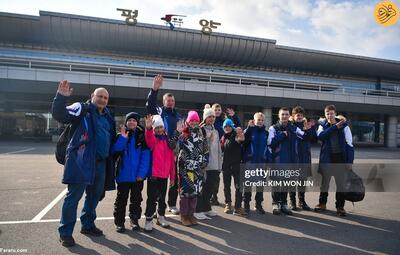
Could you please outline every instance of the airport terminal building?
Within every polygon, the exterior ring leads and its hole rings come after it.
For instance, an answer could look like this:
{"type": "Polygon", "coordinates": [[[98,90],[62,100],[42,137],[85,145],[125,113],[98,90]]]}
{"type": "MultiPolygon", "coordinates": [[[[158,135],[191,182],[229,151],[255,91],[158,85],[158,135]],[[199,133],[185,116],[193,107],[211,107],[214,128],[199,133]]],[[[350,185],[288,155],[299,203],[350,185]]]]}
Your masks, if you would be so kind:
{"type": "Polygon", "coordinates": [[[71,81],[74,92],[71,101],[85,101],[96,87],[106,87],[110,93],[110,107],[119,121],[129,110],[146,114],[145,103],[154,75],[161,74],[165,77],[162,92],[172,92],[175,96],[178,110],[183,113],[190,109],[202,110],[205,103],[220,103],[224,107],[234,107],[243,123],[252,118],[252,112],[261,111],[266,114],[268,124],[276,121],[278,109],[283,106],[301,105],[307,110],[307,117],[317,119],[323,115],[323,107],[328,104],[335,104],[339,113],[350,119],[355,143],[383,145],[390,147],[400,147],[400,62],[396,61],[282,46],[273,40],[219,33],[204,34],[199,30],[176,28],[172,30],[165,26],[139,23],[133,26],[127,25],[125,21],[40,11],[40,16],[0,13],[0,139],[29,138],[49,139],[59,127],[49,114],[50,106],[60,80],[65,79],[71,81]]]}

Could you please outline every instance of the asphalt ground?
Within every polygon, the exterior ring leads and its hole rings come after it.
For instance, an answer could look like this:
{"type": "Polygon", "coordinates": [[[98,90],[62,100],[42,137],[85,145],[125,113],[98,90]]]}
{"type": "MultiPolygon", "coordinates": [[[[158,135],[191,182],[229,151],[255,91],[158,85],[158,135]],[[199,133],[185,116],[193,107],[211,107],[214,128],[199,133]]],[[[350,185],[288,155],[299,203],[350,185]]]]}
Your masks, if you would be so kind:
{"type": "MultiPolygon", "coordinates": [[[[133,232],[129,230],[122,234],[115,232],[112,214],[116,192],[108,192],[105,199],[98,205],[96,225],[104,231],[105,237],[90,237],[80,234],[80,221],[75,225],[74,236],[77,246],[66,249],[59,244],[57,229],[66,185],[61,184],[62,168],[55,160],[53,154],[55,144],[49,143],[19,142],[0,142],[0,253],[47,254],[221,254],[400,254],[400,193],[367,193],[364,201],[355,204],[347,203],[345,208],[348,212],[347,217],[337,217],[334,210],[334,194],[330,194],[327,213],[299,211],[292,216],[275,216],[271,214],[271,193],[264,193],[264,207],[267,213],[261,216],[253,210],[248,218],[241,218],[223,213],[223,207],[212,207],[219,213],[214,219],[201,221],[197,227],[183,227],[179,221],[179,216],[167,215],[172,227],[167,230],[155,225],[153,232],[148,234],[141,231],[133,232]]],[[[357,148],[356,153],[356,162],[393,162],[400,163],[400,150],[380,148],[357,148]]],[[[308,192],[306,198],[308,205],[313,206],[317,203],[319,194],[315,192],[308,192]]],[[[223,201],[223,185],[220,184],[219,201],[223,201]]],[[[317,160],[318,148],[312,149],[313,160],[317,160]]],[[[143,192],[142,208],[145,209],[146,187],[143,192]]],[[[78,215],[82,207],[81,203],[78,210],[78,215]]],[[[143,217],[139,224],[144,225],[143,217]]]]}

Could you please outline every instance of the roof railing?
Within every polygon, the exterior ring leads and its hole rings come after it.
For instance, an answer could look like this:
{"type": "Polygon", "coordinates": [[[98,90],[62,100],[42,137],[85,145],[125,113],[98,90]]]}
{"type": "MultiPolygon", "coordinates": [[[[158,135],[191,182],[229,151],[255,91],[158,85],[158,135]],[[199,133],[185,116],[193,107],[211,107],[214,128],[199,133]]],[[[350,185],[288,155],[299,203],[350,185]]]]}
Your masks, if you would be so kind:
{"type": "Polygon", "coordinates": [[[309,82],[292,79],[288,80],[269,77],[264,79],[257,77],[245,76],[238,74],[228,74],[205,72],[197,72],[183,71],[164,68],[137,67],[126,65],[104,65],[93,63],[48,60],[21,58],[0,57],[0,66],[26,67],[32,69],[48,69],[52,70],[75,71],[122,75],[129,75],[147,77],[159,73],[163,74],[167,78],[181,80],[195,80],[200,82],[236,84],[240,86],[262,86],[272,88],[292,89],[298,91],[311,91],[344,94],[358,95],[374,97],[400,97],[400,91],[379,90],[356,88],[349,88],[345,87],[341,84],[322,82],[309,82]]]}

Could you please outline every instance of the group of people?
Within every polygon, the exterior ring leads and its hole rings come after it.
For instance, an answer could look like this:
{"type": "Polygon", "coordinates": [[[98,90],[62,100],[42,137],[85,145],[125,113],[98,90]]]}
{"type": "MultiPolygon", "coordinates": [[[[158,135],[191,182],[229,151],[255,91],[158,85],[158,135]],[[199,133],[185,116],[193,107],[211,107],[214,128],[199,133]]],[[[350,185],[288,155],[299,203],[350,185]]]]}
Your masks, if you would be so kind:
{"type": "MultiPolygon", "coordinates": [[[[144,125],[141,125],[142,116],[135,112],[128,113],[117,135],[115,122],[107,106],[109,98],[107,90],[103,88],[96,89],[88,102],[74,104],[67,106],[67,101],[72,92],[69,81],[61,81],[52,105],[52,115],[57,121],[70,125],[69,142],[66,152],[63,181],[69,188],[64,200],[59,228],[60,242],[65,247],[76,245],[72,235],[76,220],[78,203],[86,191],[85,202],[80,216],[81,222],[81,233],[94,236],[100,236],[104,234],[95,224],[97,203],[104,198],[106,191],[117,189],[117,194],[114,205],[114,221],[117,232],[124,232],[126,207],[129,199],[129,212],[130,226],[132,230],[140,230],[139,221],[142,215],[141,205],[144,181],[147,182],[144,231],[151,232],[153,228],[153,221],[165,229],[171,225],[164,216],[167,210],[173,214],[180,214],[182,224],[186,226],[197,225],[199,220],[210,219],[218,214],[212,210],[212,205],[219,205],[217,195],[222,171],[225,200],[224,212],[243,217],[249,215],[252,191],[244,188],[240,183],[241,164],[284,163],[311,164],[311,144],[321,140],[320,163],[352,163],[354,156],[351,131],[345,119],[337,116],[335,107],[329,104],[325,109],[325,119],[321,120],[317,130],[315,121],[305,119],[305,110],[298,105],[290,112],[289,108],[284,107],[279,110],[279,121],[268,129],[265,125],[265,117],[263,113],[257,112],[244,130],[238,117],[234,110],[229,108],[224,113],[220,104],[205,105],[202,119],[196,111],[189,111],[184,119],[175,108],[175,97],[170,93],[163,94],[163,107],[157,105],[158,93],[163,83],[162,75],[156,75],[146,103],[147,114],[144,118],[144,125]],[[235,198],[232,206],[231,184],[233,178],[235,189],[235,198]],[[176,204],[179,195],[179,210],[176,204]]],[[[271,189],[273,214],[292,214],[292,210],[311,210],[305,200],[305,187],[298,187],[298,203],[296,203],[296,192],[290,192],[290,207],[287,202],[288,192],[277,188],[271,189]]],[[[342,174],[326,170],[323,174],[319,203],[314,209],[320,211],[326,210],[329,182],[333,175],[337,184],[336,205],[338,215],[345,216],[344,205],[345,201],[340,186],[342,174]]],[[[263,190],[257,190],[255,197],[255,211],[264,215],[263,202],[263,190]]]]}

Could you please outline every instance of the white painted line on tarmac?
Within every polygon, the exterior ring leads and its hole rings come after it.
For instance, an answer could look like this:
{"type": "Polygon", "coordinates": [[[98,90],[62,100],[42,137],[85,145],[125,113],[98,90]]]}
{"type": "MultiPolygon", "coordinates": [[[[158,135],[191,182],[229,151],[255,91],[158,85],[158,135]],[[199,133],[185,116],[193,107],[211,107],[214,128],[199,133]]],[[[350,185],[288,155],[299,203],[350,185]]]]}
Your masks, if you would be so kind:
{"type": "Polygon", "coordinates": [[[59,201],[60,200],[64,197],[68,190],[66,187],[55,199],[51,202],[38,214],[32,219],[32,222],[38,222],[54,207],[59,201]]]}
{"type": "Polygon", "coordinates": [[[7,155],[20,153],[34,150],[36,149],[35,147],[31,147],[31,148],[24,149],[10,152],[2,153],[0,153],[2,155],[7,155]]]}
{"type": "MultiPolygon", "coordinates": [[[[0,221],[0,225],[9,225],[22,224],[26,224],[47,223],[60,222],[60,219],[45,219],[36,221],[31,220],[13,221],[0,221]]],[[[99,217],[95,219],[97,220],[96,221],[110,220],[114,220],[114,217],[99,217]]],[[[179,215],[167,214],[169,215],[164,215],[168,218],[169,217],[179,217],[179,215]]],[[[129,219],[128,215],[124,218],[129,219]]],[[[79,217],[78,219],[77,217],[77,221],[80,221],[79,217]]],[[[145,218],[145,216],[140,217],[143,218],[145,218]]]]}

